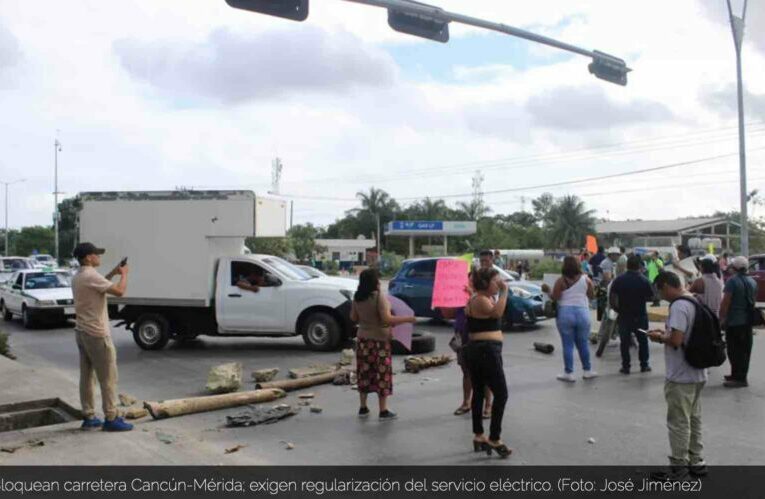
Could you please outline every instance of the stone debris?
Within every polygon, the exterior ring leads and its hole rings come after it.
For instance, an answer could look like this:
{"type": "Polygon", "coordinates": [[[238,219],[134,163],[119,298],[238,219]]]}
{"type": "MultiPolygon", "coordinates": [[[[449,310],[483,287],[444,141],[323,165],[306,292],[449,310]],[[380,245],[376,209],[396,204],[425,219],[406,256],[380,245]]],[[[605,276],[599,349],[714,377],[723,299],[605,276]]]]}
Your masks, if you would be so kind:
{"type": "Polygon", "coordinates": [[[338,366],[330,364],[316,364],[318,365],[313,365],[303,368],[295,368],[289,370],[289,377],[293,379],[299,379],[332,373],[338,370],[338,366]]]}
{"type": "Polygon", "coordinates": [[[118,395],[118,396],[120,403],[120,405],[124,407],[128,407],[132,406],[138,402],[136,398],[131,395],[127,394],[122,394],[122,393],[118,395]]]}
{"type": "Polygon", "coordinates": [[[591,437],[588,439],[588,443],[590,444],[594,444],[596,443],[596,439],[591,437]]]}
{"type": "Polygon", "coordinates": [[[296,447],[295,446],[292,442],[286,444],[286,449],[288,450],[292,450],[296,447]]]}
{"type": "Polygon", "coordinates": [[[354,349],[344,349],[341,353],[341,358],[339,364],[342,366],[348,366],[352,364],[355,357],[354,349]]]}
{"type": "Polygon", "coordinates": [[[304,406],[306,407],[310,406],[311,402],[307,400],[303,400],[298,402],[298,403],[300,406],[304,406]]]}
{"type": "Polygon", "coordinates": [[[247,445],[239,444],[235,446],[230,448],[225,449],[225,454],[231,454],[237,452],[243,448],[247,447],[245,446],[247,445]]]}
{"type": "Polygon", "coordinates": [[[404,359],[405,371],[409,373],[417,373],[423,369],[440,366],[447,364],[453,360],[451,356],[447,355],[438,355],[434,356],[410,356],[404,359]]]}
{"type": "Polygon", "coordinates": [[[534,342],[533,346],[536,351],[547,354],[552,354],[554,351],[554,345],[548,343],[534,342]]]}
{"type": "Polygon", "coordinates": [[[338,386],[343,385],[347,385],[351,384],[351,377],[349,372],[345,371],[337,374],[334,378],[332,382],[333,384],[338,386]]]}
{"type": "Polygon", "coordinates": [[[301,394],[297,396],[301,399],[312,399],[316,396],[315,395],[314,393],[307,393],[305,394],[301,394]]]}
{"type": "Polygon", "coordinates": [[[131,407],[125,410],[124,417],[131,420],[140,419],[149,415],[148,410],[142,407],[137,406],[135,407],[131,407]]]}
{"type": "Polygon", "coordinates": [[[242,385],[242,364],[237,362],[233,362],[216,366],[211,369],[208,375],[208,379],[206,389],[209,393],[216,394],[230,393],[238,390],[242,385]]]}
{"type": "Polygon", "coordinates": [[[155,437],[161,442],[168,445],[175,443],[179,437],[160,431],[155,431],[155,437]]]}
{"type": "Polygon", "coordinates": [[[273,380],[280,371],[279,368],[270,368],[268,369],[262,369],[253,371],[252,376],[253,381],[257,383],[264,382],[268,382],[273,380]]]}
{"type": "Polygon", "coordinates": [[[14,446],[2,447],[0,448],[0,452],[12,454],[21,449],[26,448],[30,448],[41,447],[45,445],[45,441],[37,439],[32,439],[34,440],[29,440],[23,444],[14,446]]]}
{"type": "Polygon", "coordinates": [[[260,424],[271,424],[283,419],[297,414],[298,410],[292,408],[292,406],[285,404],[281,404],[268,409],[266,409],[255,406],[248,406],[247,411],[231,416],[226,416],[226,427],[243,427],[254,426],[260,424]]]}
{"type": "Polygon", "coordinates": [[[310,408],[310,412],[313,413],[318,414],[323,412],[323,408],[317,406],[313,406],[310,408]]]}

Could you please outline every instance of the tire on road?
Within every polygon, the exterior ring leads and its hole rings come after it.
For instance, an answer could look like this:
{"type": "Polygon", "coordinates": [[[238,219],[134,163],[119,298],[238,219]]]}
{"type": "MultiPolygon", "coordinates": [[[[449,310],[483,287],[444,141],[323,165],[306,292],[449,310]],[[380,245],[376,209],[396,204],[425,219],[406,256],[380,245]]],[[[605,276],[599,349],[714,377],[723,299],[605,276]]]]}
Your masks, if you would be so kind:
{"type": "Polygon", "coordinates": [[[306,345],[313,350],[318,351],[331,351],[337,349],[342,339],[342,332],[341,327],[337,320],[330,314],[325,312],[313,312],[302,321],[300,333],[306,345]]]}
{"type": "Polygon", "coordinates": [[[392,342],[392,355],[412,355],[429,353],[434,351],[436,347],[436,338],[432,333],[414,332],[412,338],[412,347],[411,351],[406,349],[403,344],[394,339],[392,342]]]}
{"type": "Polygon", "coordinates": [[[149,313],[140,315],[135,322],[133,326],[133,334],[134,340],[139,347],[144,350],[160,350],[166,346],[170,338],[169,323],[165,317],[159,314],[149,313]]]}
{"type": "Polygon", "coordinates": [[[27,307],[22,307],[22,324],[25,329],[30,329],[34,328],[36,324],[31,315],[27,307]]]}
{"type": "Polygon", "coordinates": [[[13,315],[7,308],[4,302],[2,304],[2,312],[3,320],[6,321],[10,321],[13,319],[13,315]]]}

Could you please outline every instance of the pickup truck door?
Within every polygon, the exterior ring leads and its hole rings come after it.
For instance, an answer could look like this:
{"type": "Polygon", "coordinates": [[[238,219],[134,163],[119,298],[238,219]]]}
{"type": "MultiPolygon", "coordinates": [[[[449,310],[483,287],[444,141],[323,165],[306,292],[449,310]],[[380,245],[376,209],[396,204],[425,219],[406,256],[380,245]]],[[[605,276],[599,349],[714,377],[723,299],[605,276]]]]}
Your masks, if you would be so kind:
{"type": "Polygon", "coordinates": [[[260,286],[259,291],[255,292],[239,288],[236,284],[242,279],[246,279],[251,276],[262,275],[267,279],[274,279],[265,268],[250,261],[231,260],[227,265],[225,282],[221,283],[223,287],[221,297],[223,301],[218,322],[225,332],[292,332],[294,325],[285,325],[285,307],[286,293],[283,285],[273,285],[282,281],[274,281],[269,285],[260,286]]]}

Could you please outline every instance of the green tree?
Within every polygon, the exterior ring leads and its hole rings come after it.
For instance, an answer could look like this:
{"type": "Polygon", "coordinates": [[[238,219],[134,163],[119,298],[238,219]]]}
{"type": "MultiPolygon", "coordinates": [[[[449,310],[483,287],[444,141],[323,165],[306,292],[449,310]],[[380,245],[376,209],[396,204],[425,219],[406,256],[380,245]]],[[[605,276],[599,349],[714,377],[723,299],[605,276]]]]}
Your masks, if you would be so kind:
{"type": "Polygon", "coordinates": [[[457,202],[457,210],[460,215],[466,219],[477,221],[486,216],[491,212],[491,209],[482,201],[474,199],[469,202],[457,202]]]}
{"type": "Polygon", "coordinates": [[[319,234],[319,229],[309,223],[305,225],[295,225],[287,233],[290,246],[297,260],[301,262],[309,261],[315,252],[320,251],[319,247],[315,241],[319,234]]]}
{"type": "Polygon", "coordinates": [[[29,256],[35,249],[40,253],[51,254],[54,252],[55,239],[53,227],[37,226],[23,227],[8,245],[13,249],[13,253],[19,256],[29,256]]]}
{"type": "Polygon", "coordinates": [[[536,220],[544,226],[550,222],[550,214],[555,204],[555,201],[553,195],[549,193],[544,193],[532,201],[533,212],[536,220]]]}
{"type": "Polygon", "coordinates": [[[290,246],[288,238],[260,238],[250,237],[246,239],[245,243],[252,253],[285,257],[289,256],[290,252],[290,246]]]}
{"type": "Polygon", "coordinates": [[[582,247],[587,235],[595,232],[594,210],[587,210],[583,201],[575,195],[568,195],[556,200],[547,216],[548,220],[547,227],[550,247],[569,249],[582,247]]]}
{"type": "Polygon", "coordinates": [[[61,216],[59,224],[59,245],[60,257],[62,261],[67,261],[71,256],[74,248],[79,238],[77,220],[78,214],[82,207],[81,201],[79,197],[67,198],[59,204],[59,212],[61,216]]]}

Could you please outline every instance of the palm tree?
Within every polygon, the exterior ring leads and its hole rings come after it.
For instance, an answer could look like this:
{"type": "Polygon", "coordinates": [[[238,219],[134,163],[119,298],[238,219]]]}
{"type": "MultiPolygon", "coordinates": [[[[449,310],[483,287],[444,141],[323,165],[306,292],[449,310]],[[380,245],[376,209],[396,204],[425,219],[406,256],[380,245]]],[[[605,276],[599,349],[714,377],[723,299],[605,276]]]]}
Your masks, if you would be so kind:
{"type": "Polygon", "coordinates": [[[491,212],[491,209],[481,201],[473,199],[469,203],[465,202],[457,202],[457,208],[461,215],[463,216],[468,220],[473,220],[477,221],[486,216],[491,212]]]}
{"type": "Polygon", "coordinates": [[[587,210],[583,201],[575,195],[567,195],[555,202],[549,212],[549,239],[552,247],[571,249],[581,247],[588,234],[594,233],[595,225],[594,210],[587,210]]]}
{"type": "Polygon", "coordinates": [[[399,204],[384,190],[371,187],[368,193],[362,192],[357,192],[356,197],[361,201],[361,208],[350,210],[349,214],[355,214],[358,219],[371,218],[375,221],[376,230],[378,245],[378,250],[380,250],[381,236],[380,232],[382,224],[393,219],[395,215],[400,209],[399,204]]]}

